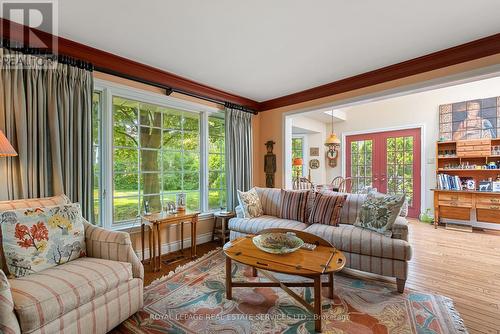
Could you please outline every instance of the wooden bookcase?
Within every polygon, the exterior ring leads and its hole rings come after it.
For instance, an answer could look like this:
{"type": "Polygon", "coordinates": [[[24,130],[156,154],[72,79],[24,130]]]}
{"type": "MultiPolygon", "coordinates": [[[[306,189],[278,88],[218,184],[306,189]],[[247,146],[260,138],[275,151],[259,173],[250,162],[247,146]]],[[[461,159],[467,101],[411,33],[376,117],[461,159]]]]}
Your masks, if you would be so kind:
{"type": "Polygon", "coordinates": [[[500,174],[500,169],[486,169],[456,168],[456,166],[476,165],[481,166],[500,161],[500,155],[492,155],[492,147],[500,146],[500,138],[498,139],[487,139],[463,141],[456,141],[438,142],[436,149],[436,180],[439,174],[446,174],[463,178],[473,178],[476,184],[476,190],[453,190],[433,189],[434,193],[435,227],[437,227],[441,219],[457,220],[466,222],[473,227],[500,229],[500,192],[488,192],[478,191],[479,182],[491,178],[495,180],[500,174]]]}

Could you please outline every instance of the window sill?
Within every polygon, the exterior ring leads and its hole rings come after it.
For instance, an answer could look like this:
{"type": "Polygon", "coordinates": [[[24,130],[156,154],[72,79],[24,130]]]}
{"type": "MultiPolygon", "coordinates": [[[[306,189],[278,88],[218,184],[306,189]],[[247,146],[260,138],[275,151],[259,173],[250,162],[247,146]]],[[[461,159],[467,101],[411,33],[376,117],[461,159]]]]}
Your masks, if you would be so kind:
{"type": "MultiPolygon", "coordinates": [[[[114,226],[113,225],[109,230],[116,231],[126,232],[130,234],[140,233],[141,223],[140,225],[139,219],[138,221],[127,223],[125,223],[114,226]]],[[[199,221],[203,221],[213,219],[214,215],[214,212],[204,212],[206,213],[201,213],[199,216],[199,221]]]]}

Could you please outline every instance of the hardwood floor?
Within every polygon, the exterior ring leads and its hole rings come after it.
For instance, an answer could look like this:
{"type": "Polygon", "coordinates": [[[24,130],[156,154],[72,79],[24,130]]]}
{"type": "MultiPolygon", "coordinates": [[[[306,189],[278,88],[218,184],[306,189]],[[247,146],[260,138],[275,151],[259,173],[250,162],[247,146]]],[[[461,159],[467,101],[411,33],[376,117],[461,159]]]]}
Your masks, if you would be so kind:
{"type": "MultiPolygon", "coordinates": [[[[500,232],[494,231],[476,231],[472,233],[448,230],[441,227],[436,230],[430,225],[410,220],[410,242],[413,247],[413,257],[410,263],[410,272],[406,287],[412,289],[444,295],[453,299],[456,307],[463,318],[470,333],[491,333],[500,334],[500,232]]],[[[173,265],[163,265],[160,273],[151,273],[146,265],[145,285],[147,285],[155,279],[167,274],[177,266],[190,262],[186,260],[173,265]]],[[[199,257],[220,245],[216,243],[207,243],[198,246],[199,257]]],[[[348,271],[349,274],[360,276],[369,279],[388,281],[384,278],[348,271]]],[[[395,284],[394,280],[389,281],[395,284]]]]}

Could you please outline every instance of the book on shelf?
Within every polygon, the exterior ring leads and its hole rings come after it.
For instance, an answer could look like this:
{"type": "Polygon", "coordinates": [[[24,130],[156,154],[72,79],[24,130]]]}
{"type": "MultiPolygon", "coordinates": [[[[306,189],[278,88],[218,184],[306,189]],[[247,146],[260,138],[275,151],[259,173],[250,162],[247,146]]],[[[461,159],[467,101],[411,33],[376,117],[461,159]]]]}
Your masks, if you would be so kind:
{"type": "Polygon", "coordinates": [[[455,176],[446,174],[438,174],[437,177],[437,185],[438,189],[443,190],[461,190],[463,189],[462,185],[462,181],[459,176],[455,176]]]}

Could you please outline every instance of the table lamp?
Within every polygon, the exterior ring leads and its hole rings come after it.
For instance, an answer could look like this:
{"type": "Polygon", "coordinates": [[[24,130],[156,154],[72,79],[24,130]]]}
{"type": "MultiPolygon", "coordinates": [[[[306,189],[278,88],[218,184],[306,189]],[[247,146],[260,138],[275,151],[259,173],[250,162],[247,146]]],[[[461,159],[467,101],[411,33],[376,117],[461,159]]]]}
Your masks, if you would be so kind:
{"type": "Polygon", "coordinates": [[[2,131],[0,129],[0,157],[8,157],[17,156],[18,154],[9,142],[2,131]]]}

